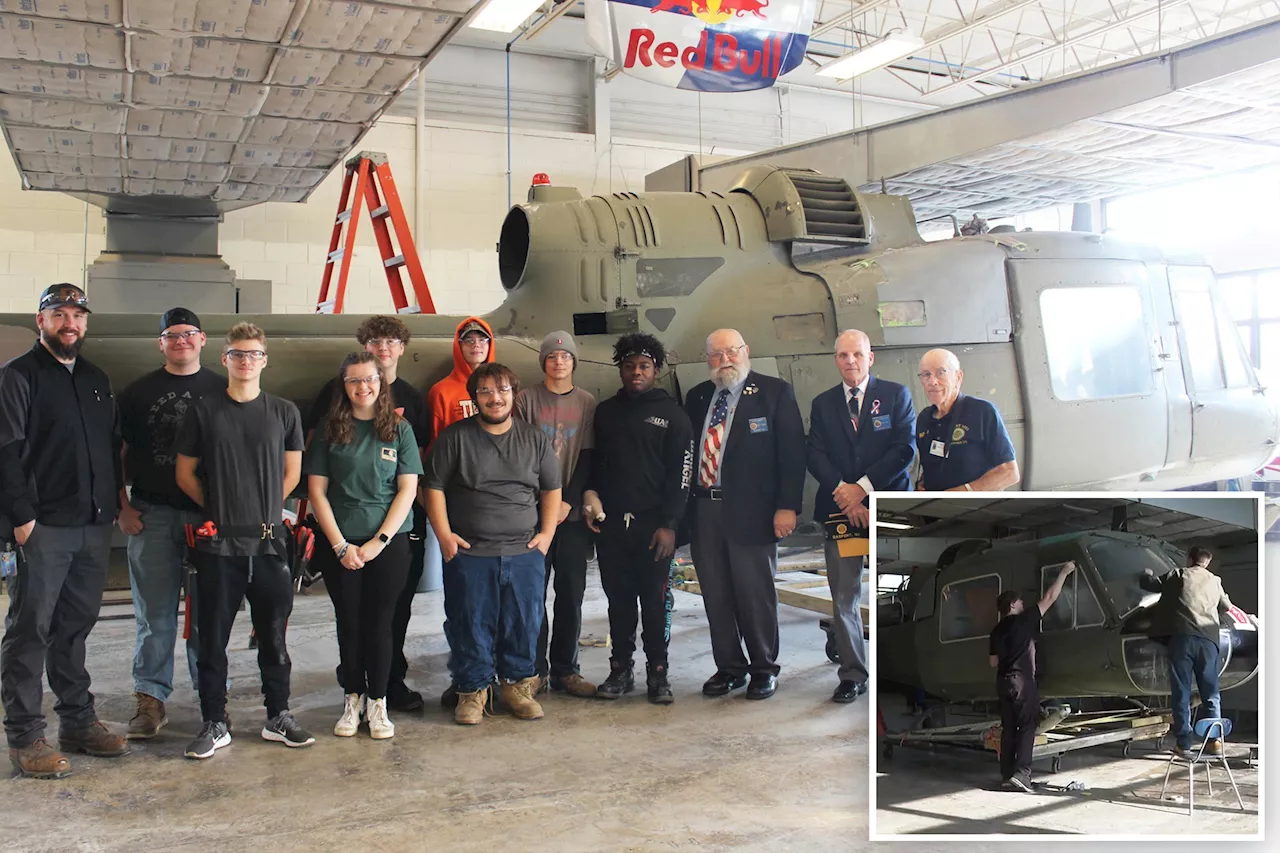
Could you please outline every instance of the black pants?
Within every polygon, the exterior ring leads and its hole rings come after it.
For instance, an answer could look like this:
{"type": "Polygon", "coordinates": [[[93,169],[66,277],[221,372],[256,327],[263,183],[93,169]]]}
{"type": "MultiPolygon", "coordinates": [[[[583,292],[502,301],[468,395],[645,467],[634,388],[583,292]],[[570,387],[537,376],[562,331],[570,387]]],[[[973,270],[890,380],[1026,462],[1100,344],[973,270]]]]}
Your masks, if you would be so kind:
{"type": "Polygon", "coordinates": [[[553,610],[548,614],[544,599],[543,618],[538,639],[536,657],[538,674],[562,677],[579,672],[578,653],[582,619],[582,605],[585,593],[588,555],[591,547],[591,532],[583,521],[565,521],[559,525],[546,559],[546,587],[555,591],[553,610]]]}
{"type": "Polygon", "coordinates": [[[224,722],[228,664],[226,651],[241,599],[247,597],[253,626],[258,642],[258,661],[267,715],[273,717],[288,709],[291,663],[286,646],[286,626],[293,607],[293,586],[288,565],[282,557],[272,554],[249,557],[231,557],[196,553],[198,606],[196,610],[200,644],[198,658],[199,689],[202,717],[205,721],[224,722]]]}
{"type": "Polygon", "coordinates": [[[341,677],[339,681],[345,692],[363,694],[372,699],[385,698],[393,654],[393,615],[409,569],[410,557],[409,534],[403,533],[392,537],[378,557],[357,570],[349,570],[342,566],[324,535],[317,537],[315,554],[320,561],[326,588],[334,606],[339,646],[341,677]]]}
{"type": "Polygon", "coordinates": [[[397,598],[392,619],[392,657],[388,683],[393,692],[404,687],[409,665],[404,650],[411,613],[412,603],[423,574],[426,543],[426,532],[427,519],[425,509],[415,500],[413,507],[413,526],[408,536],[409,560],[408,569],[404,585],[397,598]]]}
{"type": "Polygon", "coordinates": [[[26,544],[19,549],[18,573],[9,581],[10,602],[0,654],[0,691],[5,711],[4,723],[9,747],[24,748],[44,736],[42,672],[47,672],[49,683],[58,700],[54,707],[64,732],[90,726],[97,718],[85,664],[85,642],[98,618],[106,578],[112,528],[109,524],[74,527],[48,527],[37,522],[26,544]]]}
{"type": "Polygon", "coordinates": [[[671,559],[657,561],[649,546],[657,524],[652,520],[633,518],[628,528],[622,516],[610,513],[596,542],[602,585],[606,594],[613,651],[610,660],[615,664],[631,666],[636,648],[636,625],[642,624],[643,649],[649,666],[666,665],[669,636],[667,594],[671,570],[671,559]]]}
{"type": "Polygon", "coordinates": [[[1032,757],[1039,714],[1038,690],[1034,679],[1017,674],[998,679],[997,683],[1002,725],[1002,734],[1000,759],[1002,779],[1020,776],[1026,781],[1030,780],[1032,757]]]}

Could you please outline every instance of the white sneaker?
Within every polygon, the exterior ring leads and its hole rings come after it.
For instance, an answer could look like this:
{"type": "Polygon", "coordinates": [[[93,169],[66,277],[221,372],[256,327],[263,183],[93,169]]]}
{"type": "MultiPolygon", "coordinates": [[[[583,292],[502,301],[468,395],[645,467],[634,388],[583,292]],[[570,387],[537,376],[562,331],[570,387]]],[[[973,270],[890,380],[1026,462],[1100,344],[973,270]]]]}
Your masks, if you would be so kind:
{"type": "Polygon", "coordinates": [[[334,735],[341,737],[352,737],[357,733],[362,713],[365,707],[365,697],[361,694],[346,694],[344,712],[334,728],[334,735]]]}
{"type": "Polygon", "coordinates": [[[369,700],[366,711],[370,734],[373,739],[382,739],[393,738],[395,731],[394,725],[387,716],[386,698],[369,700]]]}

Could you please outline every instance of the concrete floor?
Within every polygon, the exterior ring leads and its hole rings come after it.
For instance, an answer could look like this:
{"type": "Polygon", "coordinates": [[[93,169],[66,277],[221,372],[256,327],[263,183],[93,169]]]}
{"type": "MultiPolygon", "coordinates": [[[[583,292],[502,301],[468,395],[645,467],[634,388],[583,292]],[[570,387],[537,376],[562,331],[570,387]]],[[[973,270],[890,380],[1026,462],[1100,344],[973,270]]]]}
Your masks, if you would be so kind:
{"type": "MultiPolygon", "coordinates": [[[[391,742],[331,735],[343,701],[333,673],[337,655],[330,602],[323,593],[298,597],[290,627],[295,715],[318,737],[313,748],[293,751],[260,739],[262,715],[254,652],[246,650],[247,612],[238,619],[231,652],[233,745],[206,762],[185,760],[181,751],[199,727],[195,696],[183,671],[168,706],[169,723],[156,740],[135,745],[132,755],[114,760],[73,756],[74,775],[58,782],[10,778],[0,789],[0,849],[127,851],[496,849],[574,851],[702,849],[845,851],[867,838],[868,702],[841,707],[828,702],[837,678],[814,613],[781,607],[782,673],[778,695],[764,702],[701,697],[700,685],[714,670],[701,598],[677,591],[671,654],[674,706],[651,707],[640,693],[612,703],[553,695],[545,699],[546,719],[531,723],[497,716],[472,729],[455,726],[434,700],[447,683],[440,592],[418,595],[410,631],[411,683],[431,697],[425,715],[392,715],[398,732],[391,742]]],[[[90,638],[88,663],[101,717],[120,732],[133,712],[130,672],[134,631],[132,620],[101,621],[90,638]]],[[[606,636],[605,601],[593,570],[585,612],[584,635],[606,636]]],[[[596,680],[607,674],[607,648],[582,649],[583,673],[596,680]]],[[[45,693],[51,733],[57,731],[50,694],[45,693]]]]}
{"type": "MultiPolygon", "coordinates": [[[[1187,816],[1187,767],[1178,765],[1172,772],[1164,802],[1159,797],[1170,752],[1157,750],[1155,740],[1135,743],[1127,759],[1114,744],[1065,754],[1059,773],[1051,775],[1049,761],[1037,761],[1033,768],[1033,781],[1062,787],[1075,780],[1087,786],[1083,791],[1055,792],[1042,789],[1033,795],[1001,789],[996,753],[939,748],[932,751],[898,746],[888,761],[879,750],[876,767],[876,831],[878,835],[919,833],[942,834],[1008,834],[1041,833],[1155,835],[1195,834],[1248,835],[1259,831],[1259,771],[1244,764],[1248,749],[1228,744],[1227,756],[1246,809],[1242,812],[1221,767],[1213,769],[1214,796],[1208,796],[1203,769],[1197,767],[1194,817],[1187,816]]],[[[899,711],[897,695],[886,693],[879,700],[890,729],[898,731],[909,723],[899,711]]]]}

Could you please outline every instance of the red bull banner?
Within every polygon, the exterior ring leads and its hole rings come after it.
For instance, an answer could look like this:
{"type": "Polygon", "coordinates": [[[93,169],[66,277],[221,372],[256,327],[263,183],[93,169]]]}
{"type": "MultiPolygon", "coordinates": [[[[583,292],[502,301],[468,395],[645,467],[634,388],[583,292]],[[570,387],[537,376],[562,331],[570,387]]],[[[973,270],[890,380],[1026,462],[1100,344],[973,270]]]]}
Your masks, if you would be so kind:
{"type": "Polygon", "coordinates": [[[586,0],[588,40],[593,47],[626,73],[659,85],[706,92],[748,91],[772,86],[780,76],[796,68],[803,61],[818,0],[586,0]]]}

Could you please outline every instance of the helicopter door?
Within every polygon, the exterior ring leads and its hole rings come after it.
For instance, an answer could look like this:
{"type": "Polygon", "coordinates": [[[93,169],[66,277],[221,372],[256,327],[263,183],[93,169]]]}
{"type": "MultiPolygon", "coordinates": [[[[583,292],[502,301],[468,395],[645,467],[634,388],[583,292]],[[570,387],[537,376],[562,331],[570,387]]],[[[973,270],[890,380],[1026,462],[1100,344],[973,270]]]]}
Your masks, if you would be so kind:
{"type": "Polygon", "coordinates": [[[1152,351],[1156,333],[1146,266],[1140,262],[1105,260],[1012,260],[1008,262],[1011,295],[1014,308],[1015,349],[1022,378],[1029,439],[1020,463],[1026,490],[1097,484],[1120,478],[1136,482],[1140,474],[1159,472],[1166,463],[1167,435],[1166,395],[1152,351]]]}
{"type": "Polygon", "coordinates": [[[1213,289],[1213,272],[1206,266],[1168,266],[1167,271],[1179,330],[1179,348],[1192,406],[1191,470],[1213,480],[1217,471],[1245,468],[1251,459],[1258,468],[1274,455],[1276,423],[1244,351],[1235,326],[1213,289]]]}

